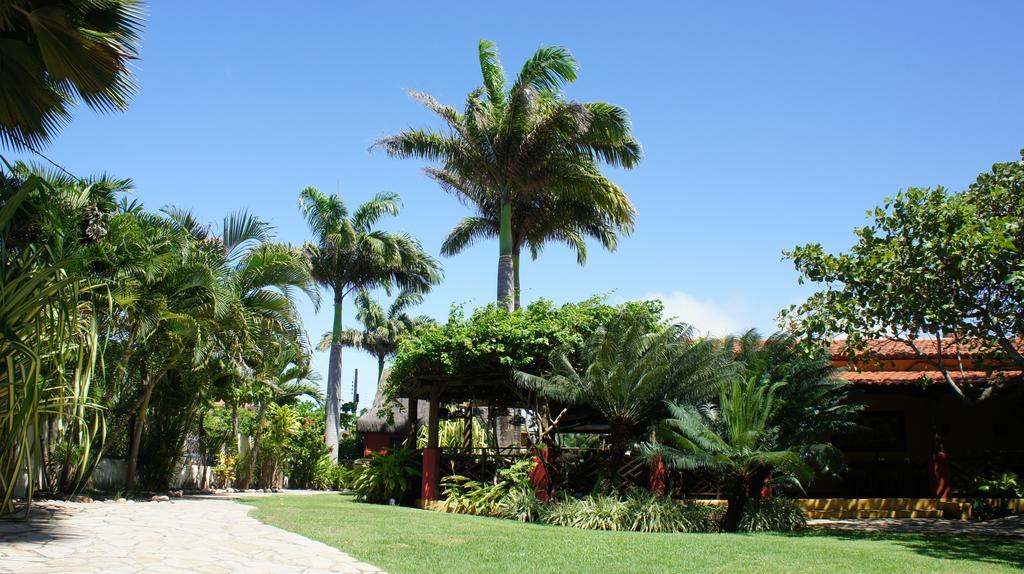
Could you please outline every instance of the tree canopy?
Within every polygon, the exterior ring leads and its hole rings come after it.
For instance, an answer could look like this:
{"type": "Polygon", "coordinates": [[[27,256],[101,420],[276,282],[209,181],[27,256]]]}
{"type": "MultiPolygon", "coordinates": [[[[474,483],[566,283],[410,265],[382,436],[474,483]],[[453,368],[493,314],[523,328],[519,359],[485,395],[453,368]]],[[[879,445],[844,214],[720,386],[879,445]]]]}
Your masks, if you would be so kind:
{"type": "Polygon", "coordinates": [[[849,354],[863,353],[871,339],[901,341],[916,350],[915,338],[923,336],[936,338],[940,357],[926,357],[919,351],[920,358],[931,361],[958,395],[965,396],[964,384],[957,377],[962,364],[956,359],[966,348],[988,359],[989,371],[1008,362],[1024,368],[1020,345],[1024,330],[1024,160],[997,164],[964,191],[952,193],[942,187],[906,189],[869,213],[872,223],[856,230],[857,242],[847,253],[830,254],[817,242],[785,252],[804,280],[820,284],[824,287],[801,304],[792,306],[779,316],[785,326],[799,336],[830,339],[841,335],[849,354]]]}
{"type": "Polygon", "coordinates": [[[605,303],[602,298],[594,297],[578,303],[570,303],[557,307],[548,300],[539,300],[522,309],[510,312],[496,303],[480,308],[467,317],[463,307],[453,307],[446,323],[421,326],[414,335],[403,340],[396,356],[386,389],[386,396],[394,398],[402,396],[402,387],[415,376],[434,375],[449,375],[499,370],[510,374],[515,370],[539,373],[550,369],[548,359],[553,350],[562,349],[568,356],[576,357],[586,340],[599,327],[621,312],[628,312],[640,317],[653,330],[662,320],[663,305],[658,301],[629,302],[616,307],[605,303]]]}

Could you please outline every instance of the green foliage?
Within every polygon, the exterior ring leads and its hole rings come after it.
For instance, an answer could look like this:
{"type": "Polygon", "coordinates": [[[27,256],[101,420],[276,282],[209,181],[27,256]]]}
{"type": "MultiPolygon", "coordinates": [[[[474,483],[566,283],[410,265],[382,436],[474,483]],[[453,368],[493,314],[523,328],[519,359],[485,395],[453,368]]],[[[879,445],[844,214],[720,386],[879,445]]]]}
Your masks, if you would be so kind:
{"type": "Polygon", "coordinates": [[[549,505],[539,500],[533,490],[516,488],[509,491],[497,504],[496,515],[502,518],[524,522],[540,522],[547,513],[549,505]]]}
{"type": "Polygon", "coordinates": [[[341,490],[349,487],[351,479],[351,469],[340,464],[334,463],[326,453],[318,460],[314,469],[312,478],[307,484],[306,482],[304,487],[319,490],[341,490]]]}
{"type": "MultiPolygon", "coordinates": [[[[438,426],[438,445],[442,448],[461,448],[463,444],[465,428],[465,419],[455,419],[453,420],[440,420],[438,426]]],[[[475,448],[485,448],[489,447],[487,424],[477,416],[472,419],[472,440],[475,448]]],[[[429,428],[425,425],[419,427],[417,437],[417,448],[426,448],[429,428]]]]}
{"type": "Polygon", "coordinates": [[[449,476],[442,479],[443,494],[445,499],[439,506],[441,510],[456,513],[492,516],[500,515],[506,510],[503,505],[510,493],[517,491],[528,493],[533,496],[532,486],[529,475],[535,464],[531,459],[520,459],[507,468],[499,470],[497,480],[492,483],[473,480],[457,475],[449,476]]]}
{"type": "Polygon", "coordinates": [[[290,487],[325,489],[318,485],[323,479],[321,465],[328,452],[328,448],[324,442],[325,416],[323,410],[313,403],[304,402],[297,404],[296,409],[299,420],[299,430],[289,438],[288,473],[290,487]]]}
{"type": "Polygon", "coordinates": [[[710,396],[721,382],[734,371],[732,363],[711,340],[693,338],[689,329],[679,324],[660,326],[651,324],[647,317],[625,307],[596,329],[579,351],[578,368],[573,363],[573,357],[560,350],[553,351],[549,359],[554,371],[546,378],[520,371],[516,372],[516,381],[521,387],[560,404],[588,407],[600,414],[609,427],[610,451],[607,457],[606,476],[619,477],[615,468],[637,436],[649,435],[651,428],[667,414],[667,401],[700,401],[710,396]]]}
{"type": "MultiPolygon", "coordinates": [[[[341,345],[343,337],[342,306],[346,295],[354,290],[364,291],[379,288],[389,291],[396,286],[410,294],[423,293],[442,280],[443,275],[440,264],[423,250],[419,242],[407,234],[388,232],[375,228],[383,217],[398,215],[401,205],[399,197],[392,193],[380,193],[350,213],[345,202],[337,195],[326,195],[312,186],[300,192],[299,207],[313,235],[313,241],[305,244],[302,249],[311,274],[317,283],[331,290],[334,307],[334,319],[331,332],[330,345],[341,345]]],[[[340,410],[341,346],[331,351],[325,408],[326,416],[326,441],[333,452],[338,447],[340,422],[336,418],[340,410]]]]}
{"type": "Polygon", "coordinates": [[[1010,472],[1003,472],[989,478],[981,478],[977,479],[977,490],[992,496],[1021,498],[1024,497],[1024,483],[1016,473],[1010,472]]]}
{"type": "Polygon", "coordinates": [[[212,468],[212,473],[216,481],[220,486],[227,487],[234,484],[237,474],[238,458],[231,454],[226,453],[218,455],[217,464],[212,468]]]}
{"type": "MultiPolygon", "coordinates": [[[[781,321],[798,336],[832,338],[842,334],[849,354],[865,353],[869,339],[893,339],[909,343],[922,334],[941,339],[951,354],[966,347],[993,359],[1008,359],[1024,367],[1024,358],[1017,346],[1024,333],[1024,193],[1024,160],[996,164],[965,191],[952,193],[940,187],[933,189],[909,188],[869,213],[873,223],[855,231],[859,240],[847,253],[830,254],[819,244],[808,244],[786,252],[803,280],[821,284],[824,289],[780,314],[781,321]]],[[[967,390],[957,378],[957,359],[949,358],[943,362],[932,361],[946,376],[949,386],[961,396],[967,390]]]]}
{"type": "Polygon", "coordinates": [[[510,312],[495,304],[479,308],[468,318],[460,307],[453,308],[446,324],[426,325],[401,343],[385,390],[387,399],[401,397],[402,387],[414,375],[464,374],[497,369],[518,370],[537,373],[550,369],[547,358],[554,349],[562,349],[570,355],[575,354],[597,327],[620,313],[630,313],[649,324],[652,329],[661,321],[662,306],[659,300],[627,303],[617,307],[606,304],[601,298],[595,297],[584,301],[556,307],[549,301],[540,300],[518,311],[510,312]]]}
{"type": "Polygon", "coordinates": [[[645,491],[631,491],[625,499],[610,495],[592,495],[578,499],[571,498],[555,502],[547,512],[543,520],[549,524],[585,529],[621,531],[656,532],[717,532],[721,510],[717,507],[676,501],[670,498],[657,496],[645,491]]]}
{"type": "Polygon", "coordinates": [[[567,49],[559,47],[541,47],[524,65],[509,86],[493,42],[480,41],[478,55],[484,86],[469,93],[463,114],[425,94],[410,94],[442,119],[448,131],[412,130],[381,139],[375,145],[392,157],[417,158],[440,163],[440,168],[428,168],[427,172],[443,189],[475,207],[479,215],[465,220],[450,234],[442,249],[445,254],[455,253],[479,238],[499,238],[500,255],[509,259],[499,263],[498,299],[506,309],[514,307],[519,251],[526,246],[536,256],[546,243],[555,241],[576,250],[580,261],[586,260],[585,237],[595,237],[613,249],[617,232],[629,233],[635,212],[624,192],[600,172],[600,162],[628,170],[640,162],[641,148],[633,136],[626,111],[605,102],[581,103],[566,100],[560,90],[576,79],[577,63],[567,49]]]}
{"type": "Polygon", "coordinates": [[[381,504],[387,503],[392,499],[400,504],[409,500],[410,488],[413,484],[413,478],[419,476],[420,472],[417,465],[417,452],[411,449],[400,449],[390,452],[373,452],[369,458],[359,462],[350,470],[349,483],[357,501],[381,504]]]}
{"type": "Polygon", "coordinates": [[[32,149],[47,143],[58,130],[70,121],[70,110],[79,99],[97,111],[125,110],[136,89],[129,62],[137,57],[144,10],[138,0],[75,1],[60,0],[41,3],[28,0],[12,0],[0,3],[0,35],[4,38],[3,55],[4,65],[0,67],[0,97],[5,103],[0,109],[0,142],[15,149],[32,149]]]}
{"type": "Polygon", "coordinates": [[[792,498],[771,497],[755,500],[748,504],[740,521],[739,530],[743,532],[789,532],[801,530],[806,527],[806,518],[797,500],[792,498]]]}
{"type": "Polygon", "coordinates": [[[722,529],[733,532],[738,529],[748,500],[759,498],[761,489],[771,475],[777,483],[784,479],[798,488],[813,478],[814,472],[805,453],[832,450],[830,445],[822,443],[794,444],[788,438],[780,439],[777,415],[781,404],[777,396],[784,383],[752,377],[733,381],[722,388],[717,405],[699,406],[670,404],[672,418],[665,420],[658,436],[659,443],[645,444],[643,450],[648,457],[662,457],[667,465],[682,470],[708,470],[721,477],[729,504],[722,529]]]}

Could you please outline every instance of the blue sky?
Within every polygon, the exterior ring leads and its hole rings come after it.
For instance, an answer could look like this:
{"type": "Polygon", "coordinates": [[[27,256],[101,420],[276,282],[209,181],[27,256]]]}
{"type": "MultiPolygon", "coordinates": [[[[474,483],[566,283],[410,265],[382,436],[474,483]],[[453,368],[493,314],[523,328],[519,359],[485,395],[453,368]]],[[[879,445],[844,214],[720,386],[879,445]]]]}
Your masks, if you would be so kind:
{"type": "MultiPolygon", "coordinates": [[[[628,109],[646,157],[637,170],[609,173],[629,194],[639,211],[636,231],[611,255],[594,248],[584,269],[565,248],[552,248],[523,268],[524,297],[568,301],[608,292],[614,301],[661,295],[681,318],[707,330],[772,329],[777,311],[807,295],[781,250],[815,240],[832,249],[847,248],[866,211],[903,187],[941,185],[958,190],[995,162],[1013,160],[1024,143],[1024,77],[1020,73],[1024,3],[1013,1],[942,2],[656,2],[378,3],[315,2],[268,4],[236,1],[151,1],[137,73],[141,91],[126,114],[100,115],[80,109],[72,125],[45,151],[77,174],[105,172],[135,179],[139,197],[152,209],[171,204],[192,209],[210,223],[241,207],[272,220],[280,239],[300,244],[308,235],[296,208],[297,193],[308,184],[342,195],[352,206],[385,189],[401,194],[406,208],[388,227],[412,232],[435,256],[444,234],[468,211],[422,175],[420,162],[393,160],[367,149],[376,138],[407,128],[438,124],[402,90],[422,90],[455,105],[480,82],[475,47],[480,38],[495,40],[511,73],[540,45],[564,45],[580,60],[580,80],[566,91],[570,99],[611,101],[628,109]]],[[[427,299],[421,311],[442,319],[453,302],[477,306],[493,299],[497,243],[485,243],[456,258],[445,258],[446,280],[427,299]]],[[[372,399],[374,362],[354,350],[345,354],[346,389],[354,368],[360,368],[363,404],[372,399]]],[[[302,303],[307,330],[315,341],[330,325],[330,311],[302,303]]],[[[315,367],[326,375],[326,355],[317,354],[315,367]]],[[[355,325],[351,307],[345,322],[355,325]]]]}

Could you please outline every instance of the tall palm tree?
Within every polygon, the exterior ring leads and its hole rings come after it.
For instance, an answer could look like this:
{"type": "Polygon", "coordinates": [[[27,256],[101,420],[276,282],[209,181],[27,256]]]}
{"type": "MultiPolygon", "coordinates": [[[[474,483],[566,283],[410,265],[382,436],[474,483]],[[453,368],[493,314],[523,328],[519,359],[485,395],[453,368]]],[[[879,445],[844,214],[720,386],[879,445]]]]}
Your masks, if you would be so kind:
{"type": "MultiPolygon", "coordinates": [[[[413,316],[408,313],[409,308],[422,302],[423,294],[404,289],[386,309],[378,302],[372,299],[366,290],[360,290],[355,299],[357,311],[357,320],[364,326],[363,330],[351,329],[343,329],[340,339],[342,346],[362,350],[374,356],[378,363],[378,374],[377,381],[381,380],[386,359],[394,355],[402,338],[414,332],[418,326],[432,322],[430,318],[423,316],[413,316]]],[[[317,347],[321,351],[329,349],[334,339],[332,332],[326,332],[317,347]]]]}
{"type": "Polygon", "coordinates": [[[359,207],[350,216],[346,203],[336,195],[328,196],[311,186],[300,193],[299,206],[314,236],[314,241],[304,246],[312,275],[317,283],[333,292],[334,311],[326,399],[326,439],[333,460],[337,458],[340,406],[340,384],[342,365],[342,314],[344,298],[354,291],[378,288],[389,290],[394,287],[414,292],[425,292],[443,278],[440,265],[422,249],[420,243],[407,234],[390,233],[373,228],[384,215],[398,215],[400,208],[399,196],[389,193],[379,194],[359,207]]]}
{"type": "Polygon", "coordinates": [[[136,88],[127,66],[137,55],[143,10],[139,0],[8,0],[0,4],[0,102],[0,142],[13,149],[34,148],[49,141],[56,131],[69,121],[71,107],[78,98],[92,108],[102,111],[125,109],[136,88]]]}
{"type": "Polygon", "coordinates": [[[479,59],[484,85],[468,95],[463,113],[425,94],[411,93],[446,122],[447,133],[428,129],[410,130],[374,143],[392,157],[415,157],[439,162],[441,167],[427,172],[447,189],[488,196],[496,207],[495,213],[499,223],[498,300],[510,310],[514,308],[515,279],[513,222],[515,202],[526,203],[540,196],[570,198],[598,204],[602,210],[632,217],[632,209],[622,192],[601,173],[597,163],[631,169],[640,159],[640,146],[632,135],[625,110],[603,102],[580,103],[563,100],[559,90],[576,79],[577,63],[565,47],[540,47],[526,63],[509,87],[495,47],[490,41],[479,42],[479,59]]]}
{"type": "Polygon", "coordinates": [[[651,330],[648,322],[624,310],[606,325],[598,328],[584,346],[579,362],[582,368],[578,370],[564,353],[556,352],[549,358],[554,371],[547,377],[540,377],[521,372],[515,374],[518,384],[558,403],[588,407],[599,413],[609,426],[610,450],[605,478],[617,482],[616,470],[633,441],[647,439],[652,429],[667,415],[666,402],[678,400],[697,402],[710,397],[721,382],[732,373],[732,366],[712,341],[692,338],[691,330],[679,323],[651,330]]]}

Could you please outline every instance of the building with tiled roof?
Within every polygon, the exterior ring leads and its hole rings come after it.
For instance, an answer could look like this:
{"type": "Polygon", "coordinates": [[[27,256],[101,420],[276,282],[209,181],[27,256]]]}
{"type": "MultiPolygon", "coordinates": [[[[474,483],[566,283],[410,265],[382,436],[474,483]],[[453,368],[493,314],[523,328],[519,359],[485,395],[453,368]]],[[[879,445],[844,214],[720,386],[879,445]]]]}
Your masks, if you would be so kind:
{"type": "Polygon", "coordinates": [[[841,340],[832,345],[832,364],[847,369],[839,375],[855,388],[851,396],[867,405],[862,417],[863,431],[837,440],[849,468],[842,481],[820,484],[815,490],[846,497],[941,497],[973,495],[976,478],[1007,470],[1024,473],[1024,372],[1011,362],[987,359],[973,347],[942,345],[943,364],[958,387],[967,394],[967,401],[959,397],[936,366],[940,347],[935,339],[918,339],[913,346],[895,341],[871,341],[866,353],[850,359],[841,340]],[[999,390],[982,399],[981,391],[995,384],[999,390]]]}

